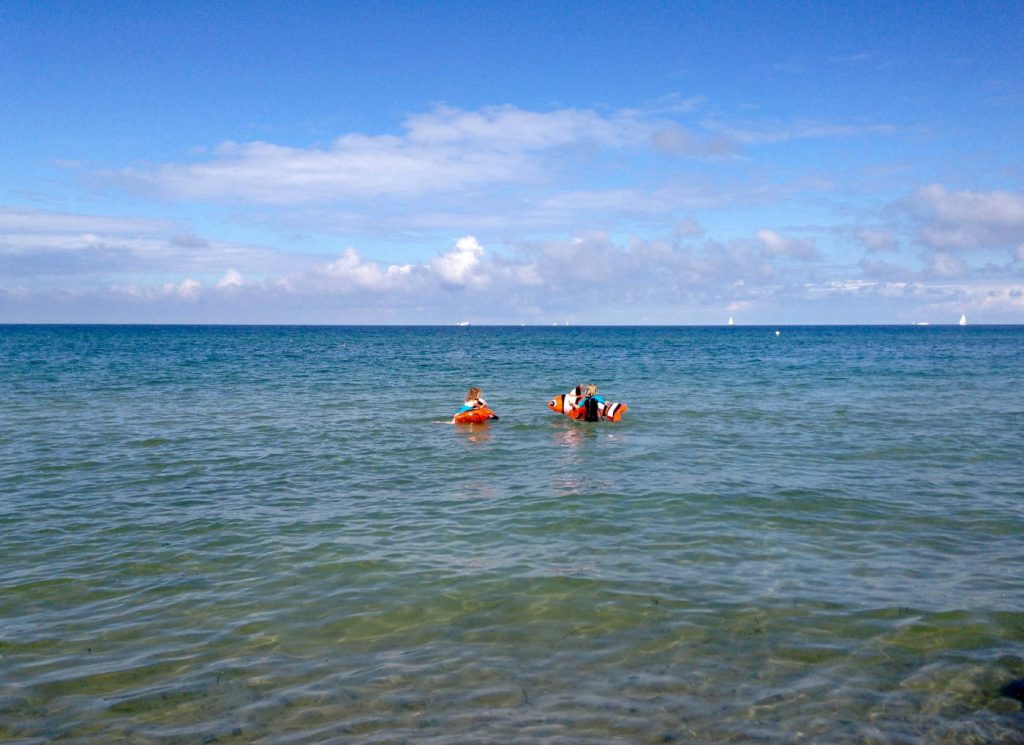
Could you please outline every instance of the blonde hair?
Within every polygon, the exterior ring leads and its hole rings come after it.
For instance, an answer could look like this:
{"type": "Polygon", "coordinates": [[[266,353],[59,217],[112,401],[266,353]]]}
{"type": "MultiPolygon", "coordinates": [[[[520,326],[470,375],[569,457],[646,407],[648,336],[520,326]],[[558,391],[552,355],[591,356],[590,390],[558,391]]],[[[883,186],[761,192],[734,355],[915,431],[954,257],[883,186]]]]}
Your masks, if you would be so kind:
{"type": "Polygon", "coordinates": [[[466,400],[470,400],[480,398],[482,394],[482,390],[478,387],[471,387],[468,391],[466,395],[466,400]]]}
{"type": "Polygon", "coordinates": [[[584,389],[584,396],[592,396],[596,394],[598,389],[596,385],[592,384],[587,384],[584,389]]]}

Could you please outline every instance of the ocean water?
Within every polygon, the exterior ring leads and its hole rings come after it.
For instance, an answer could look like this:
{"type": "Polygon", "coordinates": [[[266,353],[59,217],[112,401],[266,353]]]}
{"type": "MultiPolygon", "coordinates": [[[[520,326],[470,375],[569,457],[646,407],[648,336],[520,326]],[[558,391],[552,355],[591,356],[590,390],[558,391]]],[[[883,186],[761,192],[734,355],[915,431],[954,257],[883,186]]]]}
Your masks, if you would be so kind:
{"type": "Polygon", "coordinates": [[[1022,706],[1000,690],[1024,674],[1024,327],[780,327],[685,328],[188,327],[4,326],[0,328],[0,741],[7,743],[317,743],[1022,743],[1022,706]],[[630,407],[621,424],[575,422],[546,410],[547,399],[584,381],[630,407]],[[501,420],[485,425],[447,425],[469,385],[480,385],[501,420]]]}

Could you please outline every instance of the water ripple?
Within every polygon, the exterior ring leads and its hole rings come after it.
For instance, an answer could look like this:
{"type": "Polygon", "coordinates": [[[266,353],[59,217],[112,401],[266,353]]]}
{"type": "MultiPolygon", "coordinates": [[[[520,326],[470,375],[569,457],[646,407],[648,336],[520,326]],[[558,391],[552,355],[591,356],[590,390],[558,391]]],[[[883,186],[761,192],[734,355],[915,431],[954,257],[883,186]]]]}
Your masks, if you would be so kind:
{"type": "Polygon", "coordinates": [[[1024,358],[1019,330],[1007,330],[791,329],[785,346],[753,329],[574,329],[588,344],[564,346],[564,329],[341,329],[3,327],[0,338],[0,739],[13,742],[536,743],[779,742],[1020,743],[1024,735],[1019,703],[998,693],[1008,680],[1024,677],[1024,505],[1020,391],[1024,358]],[[548,396],[585,378],[631,406],[621,427],[576,423],[543,410],[548,396]],[[461,428],[443,424],[469,383],[480,382],[503,418],[493,425],[461,428]],[[668,407],[666,389],[682,391],[668,407]]]}

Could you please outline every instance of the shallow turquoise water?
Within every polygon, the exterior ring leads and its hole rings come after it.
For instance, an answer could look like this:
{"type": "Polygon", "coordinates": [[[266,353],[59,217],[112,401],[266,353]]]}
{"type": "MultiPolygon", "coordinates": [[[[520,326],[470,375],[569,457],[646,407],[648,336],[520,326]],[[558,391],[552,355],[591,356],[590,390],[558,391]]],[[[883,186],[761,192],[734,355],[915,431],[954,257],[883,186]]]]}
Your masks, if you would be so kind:
{"type": "Polygon", "coordinates": [[[861,327],[717,328],[428,328],[64,327],[5,326],[0,335],[0,740],[16,742],[506,742],[595,743],[714,742],[1017,743],[1024,740],[1020,703],[1000,696],[1000,686],[1024,673],[1024,327],[861,327]],[[546,410],[547,398],[586,380],[631,408],[619,425],[576,423],[546,410]],[[501,421],[464,428],[444,424],[470,385],[481,385],[501,421]]]}

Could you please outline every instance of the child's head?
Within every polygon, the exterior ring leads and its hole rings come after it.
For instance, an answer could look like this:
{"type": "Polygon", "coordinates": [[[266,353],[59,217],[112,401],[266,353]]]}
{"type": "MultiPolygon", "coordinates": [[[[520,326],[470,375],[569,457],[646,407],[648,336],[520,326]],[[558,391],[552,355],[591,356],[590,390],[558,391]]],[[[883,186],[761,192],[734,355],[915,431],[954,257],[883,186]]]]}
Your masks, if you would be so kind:
{"type": "Polygon", "coordinates": [[[482,390],[478,387],[471,387],[468,391],[466,395],[466,400],[470,400],[480,398],[482,395],[482,390]]]}
{"type": "Polygon", "coordinates": [[[587,396],[592,396],[596,395],[598,389],[596,385],[592,384],[588,384],[585,386],[584,395],[587,396]]]}

